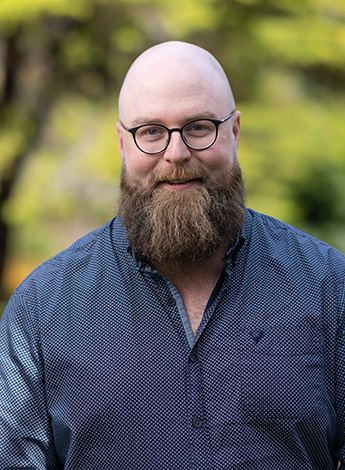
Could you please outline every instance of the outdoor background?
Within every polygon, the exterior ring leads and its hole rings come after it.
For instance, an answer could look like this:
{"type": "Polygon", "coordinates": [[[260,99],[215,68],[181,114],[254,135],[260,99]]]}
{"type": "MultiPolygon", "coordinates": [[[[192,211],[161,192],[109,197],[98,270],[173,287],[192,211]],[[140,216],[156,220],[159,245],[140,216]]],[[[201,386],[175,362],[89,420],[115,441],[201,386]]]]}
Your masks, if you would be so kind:
{"type": "Polygon", "coordinates": [[[175,39],[196,43],[213,53],[222,64],[230,79],[238,108],[242,113],[242,130],[239,153],[248,188],[247,205],[292,224],[330,243],[345,254],[345,0],[0,0],[0,314],[6,300],[21,280],[38,264],[70,244],[85,233],[103,224],[115,213],[120,164],[115,128],[117,117],[117,93],[128,66],[141,51],[158,42],[175,39]]]}

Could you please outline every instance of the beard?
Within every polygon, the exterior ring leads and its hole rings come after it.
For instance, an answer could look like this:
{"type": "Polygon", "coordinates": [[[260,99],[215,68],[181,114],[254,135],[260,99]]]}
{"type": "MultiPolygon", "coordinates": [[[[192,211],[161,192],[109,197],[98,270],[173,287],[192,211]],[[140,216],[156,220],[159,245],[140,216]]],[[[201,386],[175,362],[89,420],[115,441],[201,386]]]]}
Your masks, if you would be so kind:
{"type": "Polygon", "coordinates": [[[217,177],[198,168],[180,167],[176,166],[163,171],[154,171],[148,188],[144,188],[129,180],[125,166],[123,166],[121,175],[119,211],[120,219],[127,229],[127,236],[136,254],[141,255],[147,262],[152,263],[158,262],[162,263],[177,264],[203,260],[225,248],[230,248],[243,224],[245,216],[244,196],[245,192],[241,169],[235,159],[235,163],[232,169],[217,177]],[[167,190],[161,183],[165,181],[185,181],[197,179],[199,183],[192,187],[181,191],[167,190]]]}

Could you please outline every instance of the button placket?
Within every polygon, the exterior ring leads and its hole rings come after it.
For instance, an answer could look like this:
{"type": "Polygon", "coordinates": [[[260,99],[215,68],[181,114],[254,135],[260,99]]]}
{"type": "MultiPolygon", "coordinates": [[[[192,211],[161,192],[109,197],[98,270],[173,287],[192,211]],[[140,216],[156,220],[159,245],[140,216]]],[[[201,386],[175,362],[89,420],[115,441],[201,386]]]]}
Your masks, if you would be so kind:
{"type": "Polygon", "coordinates": [[[167,302],[166,300],[168,306],[171,307],[175,305],[176,305],[176,301],[174,297],[171,294],[169,297],[168,295],[167,302]]]}
{"type": "Polygon", "coordinates": [[[197,352],[195,348],[193,348],[189,356],[189,359],[191,363],[196,363],[198,361],[198,357],[197,352]]]}
{"type": "Polygon", "coordinates": [[[210,468],[210,462],[211,458],[210,447],[206,430],[203,412],[203,398],[200,366],[198,350],[195,345],[190,352],[187,363],[188,387],[189,407],[190,445],[193,460],[195,463],[195,468],[210,468]]]}
{"type": "Polygon", "coordinates": [[[199,417],[198,416],[192,419],[194,420],[192,421],[194,428],[198,429],[202,427],[203,425],[203,420],[199,417]]]}

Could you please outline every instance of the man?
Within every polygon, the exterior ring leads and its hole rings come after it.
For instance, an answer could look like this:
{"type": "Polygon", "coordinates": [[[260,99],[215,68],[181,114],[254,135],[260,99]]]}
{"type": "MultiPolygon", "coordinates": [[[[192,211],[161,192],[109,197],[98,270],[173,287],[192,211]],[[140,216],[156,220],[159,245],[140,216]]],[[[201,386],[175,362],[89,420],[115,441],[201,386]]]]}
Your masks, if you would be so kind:
{"type": "Polygon", "coordinates": [[[156,46],[143,53],[130,68],[120,92],[118,134],[123,166],[119,217],[85,237],[35,270],[13,294],[2,320],[0,339],[0,469],[142,469],[229,469],[274,470],[335,469],[344,459],[345,339],[344,330],[345,258],[333,248],[283,223],[245,208],[243,183],[237,157],[240,128],[240,112],[236,110],[229,83],[220,65],[208,52],[190,44],[171,42],[156,46]]]}

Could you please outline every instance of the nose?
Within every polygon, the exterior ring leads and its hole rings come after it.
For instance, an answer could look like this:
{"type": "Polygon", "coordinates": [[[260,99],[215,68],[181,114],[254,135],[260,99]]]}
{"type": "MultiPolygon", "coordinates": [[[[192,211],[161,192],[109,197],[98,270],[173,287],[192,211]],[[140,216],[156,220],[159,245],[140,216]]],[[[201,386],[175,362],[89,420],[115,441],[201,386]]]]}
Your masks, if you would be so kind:
{"type": "Polygon", "coordinates": [[[165,160],[173,163],[178,164],[182,163],[191,158],[191,152],[187,145],[183,142],[182,137],[180,132],[174,130],[171,134],[169,144],[165,151],[163,156],[165,160]]]}

